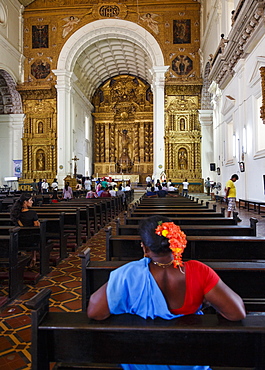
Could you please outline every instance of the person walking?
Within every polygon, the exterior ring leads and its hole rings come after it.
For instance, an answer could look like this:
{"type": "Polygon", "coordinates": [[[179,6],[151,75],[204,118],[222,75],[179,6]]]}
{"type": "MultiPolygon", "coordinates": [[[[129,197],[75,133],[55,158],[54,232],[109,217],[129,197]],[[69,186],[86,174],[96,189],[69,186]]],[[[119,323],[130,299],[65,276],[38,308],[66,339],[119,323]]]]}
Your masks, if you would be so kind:
{"type": "Polygon", "coordinates": [[[186,197],[188,197],[188,188],[189,184],[186,178],[185,181],[182,183],[183,187],[182,195],[186,197]]]}
{"type": "MultiPolygon", "coordinates": [[[[228,206],[228,210],[227,217],[231,217],[231,212],[236,210],[236,188],[235,183],[239,178],[237,174],[233,174],[230,179],[230,180],[227,181],[225,191],[225,195],[224,200],[227,200],[228,206]]],[[[237,221],[239,222],[243,221],[238,217],[237,216],[237,221]]]]}
{"type": "Polygon", "coordinates": [[[207,194],[207,196],[210,196],[210,192],[211,184],[210,179],[208,176],[207,179],[205,181],[205,186],[207,194]]]}

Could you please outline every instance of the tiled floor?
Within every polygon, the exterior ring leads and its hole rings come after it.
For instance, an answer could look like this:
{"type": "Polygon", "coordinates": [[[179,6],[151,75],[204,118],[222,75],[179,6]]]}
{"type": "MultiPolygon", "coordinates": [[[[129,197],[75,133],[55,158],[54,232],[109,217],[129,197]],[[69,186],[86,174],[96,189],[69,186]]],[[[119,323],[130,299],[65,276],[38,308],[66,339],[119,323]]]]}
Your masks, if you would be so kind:
{"type": "MultiPolygon", "coordinates": [[[[42,279],[34,286],[28,286],[28,291],[3,310],[0,315],[1,320],[0,325],[0,330],[1,334],[0,341],[0,370],[8,370],[31,369],[30,342],[30,327],[31,325],[30,312],[23,303],[33,296],[43,288],[48,286],[52,291],[50,302],[50,307],[51,311],[61,311],[76,312],[81,311],[81,268],[78,253],[81,249],[87,246],[91,247],[91,260],[105,260],[105,231],[102,230],[94,236],[76,252],[70,254],[68,258],[62,262],[47,276],[42,279]]],[[[256,217],[259,221],[257,227],[258,236],[265,236],[265,219],[252,211],[248,212],[241,209],[239,214],[242,221],[240,225],[244,226],[249,225],[249,217],[256,217]]],[[[197,195],[201,199],[209,199],[204,195],[197,195]]],[[[217,209],[219,210],[223,205],[218,204],[217,209]]]]}

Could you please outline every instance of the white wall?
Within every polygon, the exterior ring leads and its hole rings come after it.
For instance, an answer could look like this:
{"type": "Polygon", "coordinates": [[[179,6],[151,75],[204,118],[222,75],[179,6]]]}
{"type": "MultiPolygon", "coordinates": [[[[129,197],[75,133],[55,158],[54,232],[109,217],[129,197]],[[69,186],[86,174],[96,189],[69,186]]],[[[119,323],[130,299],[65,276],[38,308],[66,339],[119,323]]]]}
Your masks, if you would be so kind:
{"type": "MultiPolygon", "coordinates": [[[[23,80],[23,73],[22,66],[23,62],[22,49],[22,19],[21,15],[23,8],[21,4],[16,0],[0,0],[0,69],[1,69],[9,73],[15,83],[22,82],[23,80]]],[[[3,185],[5,177],[13,176],[13,159],[22,159],[22,143],[21,139],[22,135],[23,115],[20,114],[0,115],[0,156],[1,160],[0,173],[0,184],[3,185]]]]}
{"type": "MultiPolygon", "coordinates": [[[[237,197],[265,201],[263,177],[265,173],[265,127],[260,118],[260,110],[262,93],[260,72],[259,68],[265,65],[265,33],[260,31],[249,45],[247,51],[234,67],[234,74],[230,82],[221,91],[218,85],[213,81],[209,89],[212,94],[213,122],[213,135],[214,161],[221,170],[221,174],[214,173],[215,181],[220,181],[224,187],[227,180],[236,172],[239,176],[239,180],[236,184],[237,190],[237,197]],[[240,172],[239,161],[245,163],[245,172],[240,172]],[[233,134],[235,135],[236,150],[233,154],[233,134]],[[242,146],[246,146],[243,151],[242,146]]],[[[229,36],[229,24],[231,17],[231,9],[235,9],[239,1],[209,0],[202,2],[205,7],[202,12],[202,17],[208,16],[202,32],[202,43],[203,67],[205,68],[209,55],[216,52],[220,39],[220,33],[224,33],[225,37],[229,36]]]]}
{"type": "MultiPolygon", "coordinates": [[[[91,113],[93,109],[92,105],[89,101],[78,88],[78,87],[74,85],[72,95],[72,111],[73,133],[73,155],[72,159],[75,155],[80,159],[77,162],[77,174],[81,174],[84,176],[92,176],[92,165],[93,161],[92,157],[93,149],[92,144],[93,132],[92,128],[93,122],[93,118],[91,113]]],[[[71,167],[74,168],[74,160],[71,167]]]]}
{"type": "Polygon", "coordinates": [[[22,19],[21,15],[23,8],[21,4],[16,0],[0,0],[0,13],[2,16],[3,22],[0,22],[0,46],[1,50],[0,57],[0,69],[3,69],[9,73],[13,78],[15,82],[21,82],[23,79],[23,75],[22,64],[23,66],[22,47],[23,43],[22,36],[22,19]]]}

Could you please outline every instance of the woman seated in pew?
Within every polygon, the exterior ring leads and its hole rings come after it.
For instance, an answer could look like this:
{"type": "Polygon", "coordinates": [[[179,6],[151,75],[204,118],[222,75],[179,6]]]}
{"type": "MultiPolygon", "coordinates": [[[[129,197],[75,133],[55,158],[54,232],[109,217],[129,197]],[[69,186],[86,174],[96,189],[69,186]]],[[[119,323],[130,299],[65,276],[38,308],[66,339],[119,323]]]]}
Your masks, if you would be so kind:
{"type": "MultiPolygon", "coordinates": [[[[182,254],[187,242],[186,237],[179,227],[165,217],[153,216],[141,222],[139,230],[141,236],[144,258],[138,261],[131,262],[111,272],[109,281],[105,284],[91,296],[87,310],[88,317],[98,320],[104,320],[112,314],[129,313],[152,319],[159,317],[170,320],[183,315],[196,314],[202,314],[201,309],[203,303],[212,305],[222,316],[229,320],[235,321],[243,319],[246,314],[242,299],[224,283],[210,267],[198,261],[192,260],[182,263],[182,254]]],[[[165,366],[158,369],[192,369],[200,370],[211,369],[207,366],[165,366]]],[[[121,365],[125,369],[154,369],[153,365],[121,365]]]]}
{"type": "MultiPolygon", "coordinates": [[[[34,226],[39,227],[40,225],[37,214],[34,210],[30,209],[33,203],[32,196],[29,194],[22,194],[18,200],[14,204],[11,209],[10,214],[11,221],[17,226],[23,227],[30,227],[34,226]]],[[[31,246],[30,241],[25,241],[25,249],[32,249],[32,258],[30,266],[31,267],[35,266],[36,262],[36,246],[34,245],[31,246]]]]}

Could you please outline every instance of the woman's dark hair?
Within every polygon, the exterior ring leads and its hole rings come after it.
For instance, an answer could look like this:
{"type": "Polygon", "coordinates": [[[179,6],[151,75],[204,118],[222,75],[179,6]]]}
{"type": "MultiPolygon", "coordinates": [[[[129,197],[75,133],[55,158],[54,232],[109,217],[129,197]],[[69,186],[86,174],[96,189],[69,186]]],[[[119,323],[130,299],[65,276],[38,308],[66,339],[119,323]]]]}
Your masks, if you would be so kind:
{"type": "Polygon", "coordinates": [[[156,229],[160,221],[165,222],[171,222],[168,218],[156,215],[157,216],[152,216],[148,218],[141,221],[139,227],[139,233],[141,237],[143,244],[156,254],[162,254],[170,252],[169,243],[168,239],[163,236],[160,236],[155,233],[155,229],[156,229]]]}
{"type": "Polygon", "coordinates": [[[68,181],[65,185],[65,190],[68,191],[69,182],[68,181]]]}
{"type": "Polygon", "coordinates": [[[23,205],[24,201],[27,201],[32,198],[31,194],[29,193],[23,193],[20,197],[20,198],[16,200],[16,201],[13,205],[10,211],[10,215],[11,221],[15,224],[17,224],[23,205]]]}

